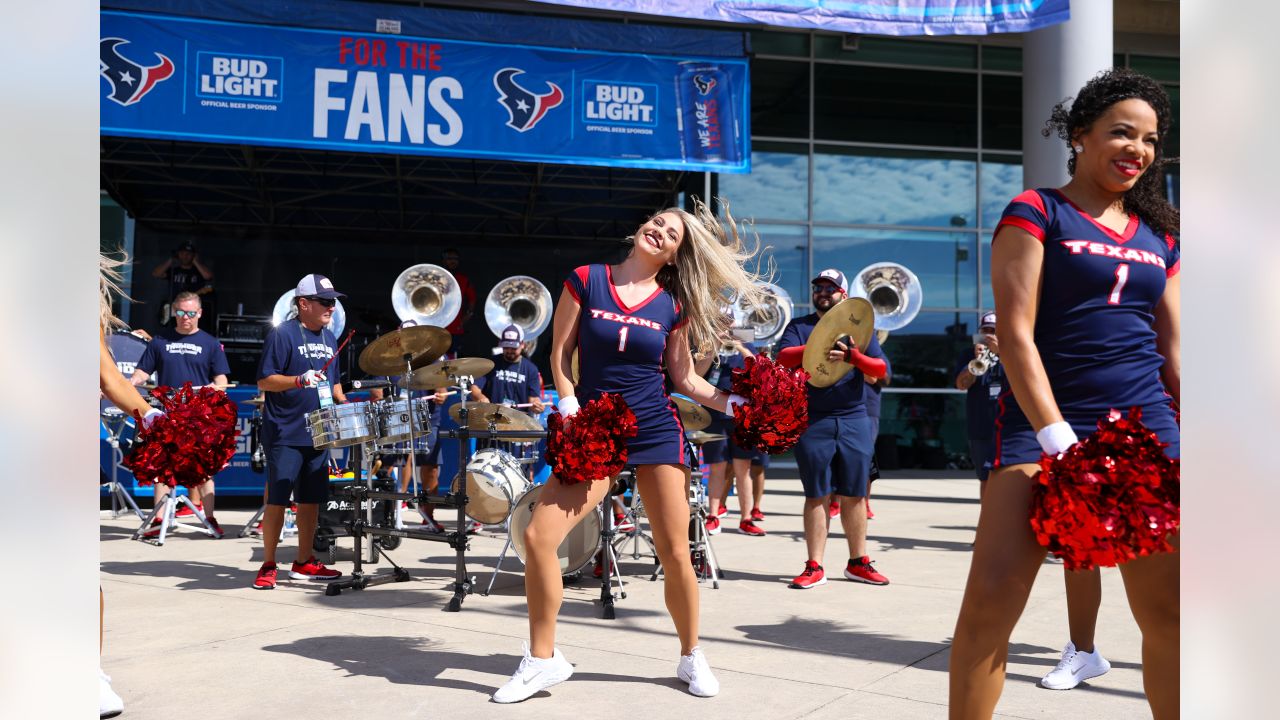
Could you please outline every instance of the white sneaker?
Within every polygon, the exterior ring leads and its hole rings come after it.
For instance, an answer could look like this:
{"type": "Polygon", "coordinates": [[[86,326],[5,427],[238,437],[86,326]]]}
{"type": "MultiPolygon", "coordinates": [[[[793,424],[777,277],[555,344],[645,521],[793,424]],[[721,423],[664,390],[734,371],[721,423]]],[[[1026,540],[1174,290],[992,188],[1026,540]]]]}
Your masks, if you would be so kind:
{"type": "Polygon", "coordinates": [[[690,693],[699,697],[712,697],[718,694],[720,687],[700,647],[695,647],[690,654],[681,657],[677,668],[677,677],[688,684],[690,693]]]}
{"type": "Polygon", "coordinates": [[[1057,690],[1068,690],[1077,686],[1080,682],[1103,675],[1111,669],[1111,664],[1095,649],[1093,653],[1078,652],[1073,643],[1068,642],[1063,651],[1062,657],[1057,666],[1039,682],[1042,687],[1057,690]]]}
{"type": "Polygon", "coordinates": [[[123,712],[124,706],[122,699],[115,693],[110,684],[111,680],[100,668],[99,672],[100,676],[100,718],[106,718],[113,717],[123,712]]]}
{"type": "Polygon", "coordinates": [[[522,701],[543,690],[565,681],[573,674],[574,668],[565,658],[558,648],[554,649],[552,658],[546,659],[531,657],[528,644],[523,643],[524,656],[517,670],[509,681],[491,695],[493,701],[499,703],[510,703],[522,701]]]}

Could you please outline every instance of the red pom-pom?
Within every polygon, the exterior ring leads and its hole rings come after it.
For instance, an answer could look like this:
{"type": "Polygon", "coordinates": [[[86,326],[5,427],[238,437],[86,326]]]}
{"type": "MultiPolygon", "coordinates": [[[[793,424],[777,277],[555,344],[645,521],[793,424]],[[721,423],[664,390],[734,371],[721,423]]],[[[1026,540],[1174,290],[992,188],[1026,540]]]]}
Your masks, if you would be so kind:
{"type": "Polygon", "coordinates": [[[1033,492],[1031,525],[1038,541],[1063,560],[1068,570],[1085,570],[1101,566],[1115,566],[1138,557],[1173,550],[1168,538],[1180,525],[1180,461],[1168,457],[1157,435],[1141,423],[1141,409],[1133,408],[1127,418],[1114,414],[1099,421],[1098,431],[1057,458],[1042,457],[1033,492]]]}
{"type": "Polygon", "coordinates": [[[628,456],[626,438],[634,437],[638,431],[636,417],[626,404],[621,395],[606,393],[587,403],[566,423],[559,413],[552,413],[548,419],[548,441],[546,457],[555,475],[561,482],[570,484],[613,477],[626,466],[628,456]]]}
{"type": "Polygon", "coordinates": [[[132,450],[123,462],[141,484],[160,483],[172,487],[178,484],[188,487],[200,485],[227,465],[236,451],[236,405],[222,392],[206,386],[194,391],[188,383],[170,397],[166,397],[170,388],[162,387],[152,391],[152,395],[161,400],[165,414],[157,418],[150,427],[140,430],[132,450]]]}
{"type": "Polygon", "coordinates": [[[810,375],[802,369],[790,370],[762,355],[745,358],[743,369],[732,371],[732,392],[749,398],[750,402],[746,407],[738,406],[733,407],[733,439],[738,446],[774,454],[785,452],[794,446],[808,425],[806,383],[810,375]]]}

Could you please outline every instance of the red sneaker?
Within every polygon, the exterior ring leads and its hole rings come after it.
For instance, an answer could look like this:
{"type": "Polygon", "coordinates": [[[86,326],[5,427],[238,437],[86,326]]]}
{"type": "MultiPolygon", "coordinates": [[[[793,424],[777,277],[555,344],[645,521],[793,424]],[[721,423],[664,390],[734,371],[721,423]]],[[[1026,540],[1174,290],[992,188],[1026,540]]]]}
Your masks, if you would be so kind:
{"type": "MultiPolygon", "coordinates": [[[[186,503],[181,503],[175,512],[175,518],[188,517],[193,517],[196,515],[186,503]]],[[[196,506],[203,514],[203,505],[197,502],[196,506]]]]}
{"type": "Polygon", "coordinates": [[[827,583],[823,567],[812,561],[806,561],[805,568],[802,573],[792,580],[790,587],[798,589],[807,589],[827,583]]]}
{"type": "Polygon", "coordinates": [[[763,512],[757,507],[752,509],[751,518],[750,518],[752,522],[761,522],[765,520],[765,516],[763,512]]]}
{"type": "Polygon", "coordinates": [[[226,535],[217,520],[213,516],[206,516],[206,520],[212,529],[211,537],[215,539],[220,539],[226,535]]]}
{"type": "Polygon", "coordinates": [[[622,533],[629,533],[635,530],[635,525],[628,516],[622,513],[615,513],[615,531],[622,533]]]}
{"type": "Polygon", "coordinates": [[[432,534],[443,534],[446,532],[443,526],[442,526],[430,516],[424,516],[421,523],[426,531],[432,534]]]}
{"type": "Polygon", "coordinates": [[[740,522],[738,529],[741,533],[753,536],[763,536],[767,534],[763,529],[757,526],[752,522],[748,520],[745,520],[740,522]]]}
{"type": "Polygon", "coordinates": [[[716,513],[716,517],[720,517],[726,515],[729,511],[726,504],[721,504],[719,508],[716,513]]]}
{"type": "Polygon", "coordinates": [[[253,589],[264,590],[275,589],[277,582],[277,566],[273,563],[270,564],[264,563],[259,570],[252,585],[253,589]]]}
{"type": "Polygon", "coordinates": [[[721,533],[721,525],[719,517],[715,515],[713,515],[706,520],[705,524],[705,528],[708,535],[715,535],[721,533]]]}
{"type": "Polygon", "coordinates": [[[598,579],[603,577],[603,565],[601,561],[597,559],[594,564],[593,571],[593,577],[598,579]]]}
{"type": "Polygon", "coordinates": [[[870,501],[868,497],[865,501],[866,507],[866,516],[868,520],[874,519],[875,515],[871,508],[870,501]]]}
{"type": "Polygon", "coordinates": [[[832,518],[838,517],[840,514],[840,506],[838,500],[833,500],[829,507],[829,517],[832,518]]]}
{"type": "Polygon", "coordinates": [[[158,516],[153,521],[148,529],[142,535],[143,538],[153,538],[158,537],[161,529],[162,521],[158,516]]]}
{"type": "Polygon", "coordinates": [[[342,573],[336,570],[328,568],[318,561],[314,555],[302,563],[294,562],[289,576],[293,579],[304,580],[308,579],[315,580],[332,580],[341,577],[342,573]]]}
{"type": "Polygon", "coordinates": [[[875,585],[887,585],[890,581],[884,576],[876,571],[870,561],[868,555],[861,558],[849,560],[844,571],[845,577],[852,581],[875,585]]]}

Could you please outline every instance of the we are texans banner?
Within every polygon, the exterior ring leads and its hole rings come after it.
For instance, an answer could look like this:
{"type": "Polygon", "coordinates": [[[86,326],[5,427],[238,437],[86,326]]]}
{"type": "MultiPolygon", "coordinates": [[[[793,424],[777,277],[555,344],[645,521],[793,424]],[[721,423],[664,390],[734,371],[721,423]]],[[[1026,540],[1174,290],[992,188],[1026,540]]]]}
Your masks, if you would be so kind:
{"type": "Polygon", "coordinates": [[[104,10],[101,14],[101,133],[107,135],[368,152],[664,169],[750,172],[748,60],[591,51],[236,23],[104,10]]]}
{"type": "Polygon", "coordinates": [[[848,33],[891,35],[973,35],[1024,32],[1067,21],[1069,17],[1069,0],[850,0],[660,0],[537,0],[549,4],[693,19],[825,30],[848,33]]]}

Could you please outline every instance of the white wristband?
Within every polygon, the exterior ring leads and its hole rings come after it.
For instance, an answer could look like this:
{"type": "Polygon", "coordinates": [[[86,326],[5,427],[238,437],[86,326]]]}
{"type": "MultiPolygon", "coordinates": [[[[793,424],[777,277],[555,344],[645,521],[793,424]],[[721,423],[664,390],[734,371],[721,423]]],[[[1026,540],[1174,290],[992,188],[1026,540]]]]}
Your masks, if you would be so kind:
{"type": "Polygon", "coordinates": [[[1060,421],[1046,426],[1037,432],[1036,437],[1044,453],[1052,457],[1056,457],[1078,442],[1077,436],[1067,421],[1060,421]]]}
{"type": "Polygon", "coordinates": [[[571,417],[579,412],[580,405],[575,396],[566,396],[558,400],[557,404],[557,408],[561,415],[567,418],[571,417]]]}
{"type": "Polygon", "coordinates": [[[142,423],[144,428],[148,428],[160,417],[164,415],[164,412],[155,408],[151,408],[142,416],[142,423]]]}
{"type": "Polygon", "coordinates": [[[736,394],[730,394],[726,406],[725,414],[732,418],[734,415],[734,405],[735,403],[742,407],[744,407],[749,404],[749,399],[743,396],[736,394]]]}

